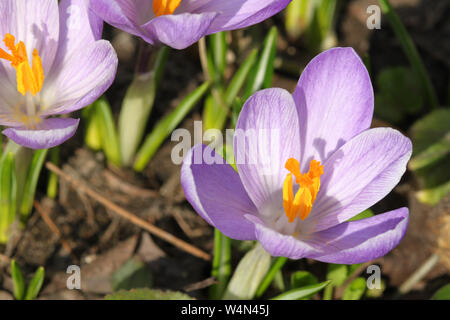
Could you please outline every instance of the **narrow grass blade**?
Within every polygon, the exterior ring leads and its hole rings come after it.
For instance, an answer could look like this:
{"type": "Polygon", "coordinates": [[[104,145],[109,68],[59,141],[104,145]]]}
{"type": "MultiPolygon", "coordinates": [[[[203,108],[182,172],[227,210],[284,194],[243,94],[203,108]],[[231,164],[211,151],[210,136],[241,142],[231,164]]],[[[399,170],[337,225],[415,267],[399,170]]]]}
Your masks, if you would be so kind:
{"type": "Polygon", "coordinates": [[[9,152],[0,163],[0,204],[1,202],[0,211],[0,243],[7,243],[9,238],[10,228],[15,219],[16,215],[17,189],[15,166],[15,158],[13,153],[9,152]]]}
{"type": "Polygon", "coordinates": [[[230,106],[238,95],[249,75],[252,68],[255,64],[257,60],[258,56],[258,50],[254,49],[244,61],[236,72],[226,90],[224,96],[224,100],[227,106],[230,106]]]}
{"type": "Polygon", "coordinates": [[[209,36],[210,49],[215,68],[217,75],[219,81],[223,80],[226,66],[227,65],[226,56],[228,48],[226,40],[226,32],[219,32],[209,36]]]}
{"type": "Polygon", "coordinates": [[[37,270],[35,274],[31,280],[26,291],[25,295],[24,300],[31,300],[35,299],[38,295],[42,287],[44,281],[45,271],[43,267],[42,266],[37,269],[37,270]]]}
{"type": "Polygon", "coordinates": [[[255,295],[256,298],[260,298],[264,293],[273,281],[278,271],[282,270],[281,269],[288,260],[286,257],[276,257],[274,261],[270,268],[270,269],[261,283],[255,295]]]}
{"type": "MultiPolygon", "coordinates": [[[[58,193],[58,176],[53,172],[49,172],[49,175],[47,189],[47,196],[52,199],[55,199],[58,193]]],[[[59,155],[60,151],[59,147],[54,148],[50,149],[50,162],[58,166],[59,164],[59,155]]]]}
{"type": "Polygon", "coordinates": [[[414,43],[398,15],[393,9],[389,1],[387,0],[379,0],[380,5],[383,12],[387,17],[397,37],[400,42],[407,57],[418,76],[421,82],[424,93],[427,97],[430,107],[433,109],[437,108],[439,104],[438,98],[424,64],[414,43]]]}
{"type": "Polygon", "coordinates": [[[141,171],[144,169],[155,153],[164,141],[186,116],[205,94],[208,90],[210,85],[207,81],[186,97],[175,110],[160,121],[149,135],[147,136],[143,145],[137,154],[136,160],[134,163],[134,170],[141,171]]]}
{"type": "Polygon", "coordinates": [[[14,298],[17,300],[22,300],[24,296],[25,292],[25,284],[23,276],[19,266],[17,264],[15,260],[12,260],[10,265],[11,271],[11,275],[13,282],[13,290],[14,298]]]}
{"type": "Polygon", "coordinates": [[[277,36],[278,32],[276,27],[272,27],[269,32],[269,33],[264,41],[263,48],[258,63],[254,67],[247,83],[247,84],[244,96],[244,101],[254,93],[261,89],[270,87],[271,85],[274,72],[274,63],[276,52],[276,48],[277,36]]]}
{"type": "Polygon", "coordinates": [[[83,109],[82,114],[86,129],[85,130],[84,142],[89,148],[95,151],[101,150],[102,146],[102,141],[99,123],[98,122],[98,117],[93,104],[83,109]]]}
{"type": "Polygon", "coordinates": [[[23,226],[26,224],[28,217],[33,207],[33,203],[36,189],[39,177],[45,160],[49,149],[42,149],[35,152],[32,158],[31,164],[30,164],[25,182],[25,186],[23,188],[23,195],[21,204],[20,209],[20,221],[23,226]]]}
{"type": "Polygon", "coordinates": [[[210,298],[216,300],[221,299],[224,293],[228,283],[229,278],[231,274],[231,239],[224,235],[215,227],[214,238],[214,253],[212,275],[214,277],[217,279],[218,283],[212,286],[210,290],[210,298]]]}
{"type": "Polygon", "coordinates": [[[120,150],[117,132],[112,113],[110,105],[106,98],[107,97],[102,97],[95,102],[94,103],[94,108],[98,118],[97,119],[101,134],[102,139],[102,144],[107,160],[111,163],[119,167],[121,166],[121,161],[120,150]]]}
{"type": "Polygon", "coordinates": [[[315,293],[319,292],[326,287],[332,282],[330,281],[326,281],[319,284],[312,285],[297,289],[294,289],[286,292],[271,299],[274,300],[300,300],[315,294],[315,293]]]}

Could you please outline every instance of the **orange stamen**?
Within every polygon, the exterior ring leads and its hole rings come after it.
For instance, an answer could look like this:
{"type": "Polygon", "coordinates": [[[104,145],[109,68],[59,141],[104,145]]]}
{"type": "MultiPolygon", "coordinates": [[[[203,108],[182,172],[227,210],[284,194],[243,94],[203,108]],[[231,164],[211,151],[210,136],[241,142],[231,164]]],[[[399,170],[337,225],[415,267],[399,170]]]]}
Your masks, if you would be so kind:
{"type": "Polygon", "coordinates": [[[323,173],[323,165],[321,165],[319,161],[313,160],[310,163],[309,171],[304,174],[301,173],[300,168],[300,163],[295,159],[291,158],[286,161],[285,167],[290,172],[285,179],[283,186],[283,206],[286,215],[291,223],[298,217],[302,220],[306,219],[311,211],[314,201],[316,200],[317,194],[320,188],[320,178],[323,173]],[[295,176],[296,180],[300,187],[294,197],[293,184],[293,180],[292,176],[295,176]]]}
{"type": "Polygon", "coordinates": [[[37,50],[35,48],[33,52],[32,67],[29,62],[25,45],[22,41],[15,45],[15,37],[10,34],[5,34],[4,43],[11,53],[10,54],[0,48],[0,58],[11,62],[12,67],[14,67],[16,71],[17,83],[17,89],[23,96],[29,91],[34,96],[41,91],[44,80],[44,74],[41,59],[37,50]]]}
{"type": "Polygon", "coordinates": [[[153,11],[156,16],[166,15],[173,14],[174,12],[180,4],[182,0],[154,0],[153,3],[153,11]]]}

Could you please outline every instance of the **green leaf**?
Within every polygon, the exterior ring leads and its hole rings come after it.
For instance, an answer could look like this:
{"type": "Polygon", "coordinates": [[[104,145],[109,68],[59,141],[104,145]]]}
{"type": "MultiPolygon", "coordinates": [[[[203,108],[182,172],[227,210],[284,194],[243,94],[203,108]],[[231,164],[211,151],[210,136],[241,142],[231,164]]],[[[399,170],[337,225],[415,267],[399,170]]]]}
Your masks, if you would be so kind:
{"type": "Polygon", "coordinates": [[[282,270],[278,270],[274,278],[273,283],[273,287],[279,291],[283,293],[286,289],[285,283],[282,270]]]}
{"type": "Polygon", "coordinates": [[[10,228],[14,221],[16,216],[17,188],[15,165],[15,157],[12,152],[8,152],[0,163],[0,204],[1,202],[0,211],[0,244],[7,243],[9,238],[10,228]]]}
{"type": "Polygon", "coordinates": [[[123,101],[119,117],[119,135],[121,158],[123,165],[130,165],[135,155],[137,149],[142,141],[150,114],[153,107],[158,86],[164,70],[169,52],[169,48],[165,46],[158,51],[151,71],[147,73],[140,73],[136,74],[132,82],[128,88],[123,101]]]}
{"type": "Polygon", "coordinates": [[[294,40],[298,39],[308,27],[310,23],[314,7],[314,1],[306,0],[293,0],[286,9],[286,13],[285,26],[289,37],[294,40]]]}
{"type": "Polygon", "coordinates": [[[413,41],[398,15],[396,13],[391,6],[388,0],[379,0],[380,5],[383,12],[387,17],[395,33],[403,48],[403,50],[415,71],[421,84],[421,91],[427,96],[428,102],[432,109],[438,108],[439,102],[431,81],[424,64],[413,41]]]}
{"type": "Polygon", "coordinates": [[[257,60],[258,56],[258,50],[254,49],[240,66],[233,77],[225,92],[224,96],[224,100],[227,106],[231,106],[235,100],[243,86],[257,60]]]}
{"type": "MultiPolygon", "coordinates": [[[[59,179],[58,175],[53,172],[50,172],[49,175],[47,189],[47,196],[52,199],[55,199],[57,195],[58,191],[58,183],[59,179]]],[[[50,162],[56,165],[59,165],[59,157],[60,149],[61,148],[58,147],[50,149],[50,162]]]]}
{"type": "Polygon", "coordinates": [[[307,271],[295,271],[291,276],[291,287],[292,289],[299,288],[310,285],[314,285],[318,283],[318,279],[314,275],[307,271]]]}
{"type": "Polygon", "coordinates": [[[377,82],[378,92],[375,98],[375,114],[380,118],[394,123],[398,123],[408,114],[414,115],[421,111],[423,104],[423,98],[421,93],[420,84],[414,71],[405,67],[395,67],[382,70],[377,77],[377,82]]]}
{"type": "Polygon", "coordinates": [[[11,267],[10,265],[11,270],[11,274],[13,282],[13,293],[16,300],[22,300],[24,296],[25,290],[25,285],[23,276],[19,266],[17,264],[14,258],[11,262],[11,267]]]}
{"type": "Polygon", "coordinates": [[[450,108],[442,108],[437,110],[430,113],[413,124],[410,131],[410,135],[413,141],[413,155],[417,155],[419,154],[444,137],[450,130],[449,126],[450,120],[450,108]]]}
{"type": "Polygon", "coordinates": [[[214,230],[214,254],[212,270],[212,276],[216,278],[218,282],[210,287],[210,298],[216,300],[221,299],[224,293],[228,283],[229,278],[231,274],[231,239],[226,236],[220,232],[216,227],[214,230]]]}
{"type": "Polygon", "coordinates": [[[268,272],[271,265],[271,255],[262,247],[260,243],[257,243],[255,247],[244,256],[239,263],[231,279],[224,295],[223,299],[228,300],[244,300],[253,299],[264,278],[268,272]]]}
{"type": "Polygon", "coordinates": [[[364,211],[350,219],[347,221],[354,221],[363,219],[372,217],[374,214],[372,210],[368,209],[364,211]]]}
{"type": "Polygon", "coordinates": [[[32,158],[31,164],[30,164],[25,182],[25,186],[23,188],[23,196],[21,205],[20,210],[20,214],[21,224],[25,225],[33,207],[36,189],[39,177],[45,160],[49,149],[42,149],[35,152],[32,158]]]}
{"type": "Polygon", "coordinates": [[[232,128],[235,128],[236,126],[239,115],[244,103],[243,100],[237,97],[234,101],[232,105],[232,128]]]}
{"type": "Polygon", "coordinates": [[[205,105],[203,113],[203,126],[205,131],[209,129],[215,129],[222,130],[224,127],[230,111],[230,107],[242,88],[252,68],[256,62],[258,55],[258,50],[254,49],[251,53],[238,69],[224,93],[222,87],[216,86],[216,94],[219,94],[221,101],[216,101],[215,96],[216,95],[210,94],[205,101],[205,105]]]}
{"type": "Polygon", "coordinates": [[[334,264],[328,264],[328,269],[326,279],[332,281],[332,285],[335,286],[340,286],[344,283],[348,276],[348,266],[346,265],[334,264]]]}
{"type": "Polygon", "coordinates": [[[132,289],[134,290],[127,291],[123,290],[106,296],[104,300],[194,300],[193,298],[183,293],[179,292],[169,291],[165,291],[150,289],[132,289]]]}
{"type": "Polygon", "coordinates": [[[285,257],[279,257],[275,258],[268,272],[262,281],[255,295],[256,299],[262,296],[269,286],[273,281],[278,271],[282,270],[281,269],[287,261],[288,259],[285,257]]]}
{"type": "Polygon", "coordinates": [[[427,189],[422,190],[416,193],[418,199],[422,202],[431,205],[435,205],[445,196],[450,193],[450,180],[445,183],[439,186],[433,188],[427,189]]]}
{"type": "MultiPolygon", "coordinates": [[[[206,131],[212,129],[222,130],[225,126],[229,111],[229,106],[223,105],[223,101],[217,101],[212,93],[206,97],[204,105],[203,116],[203,130],[206,131]]],[[[217,94],[222,95],[220,90],[215,89],[217,94]]]]}
{"type": "Polygon", "coordinates": [[[450,160],[449,140],[450,134],[450,129],[448,125],[450,122],[450,109],[438,109],[418,121],[412,126],[410,134],[413,141],[413,158],[408,167],[412,169],[419,178],[422,190],[417,193],[419,201],[433,205],[438,203],[440,199],[450,192],[450,167],[447,165],[450,160]]]}
{"type": "Polygon", "coordinates": [[[450,284],[447,284],[441,288],[435,293],[431,299],[434,300],[450,300],[450,284]]]}
{"type": "Polygon", "coordinates": [[[439,160],[450,154],[450,130],[445,136],[435,143],[430,146],[419,154],[412,158],[409,163],[409,168],[412,170],[417,170],[433,164],[439,160]]]}
{"type": "Polygon", "coordinates": [[[110,105],[106,98],[107,97],[102,97],[95,102],[94,103],[94,109],[97,114],[97,121],[100,131],[102,140],[102,144],[107,160],[111,163],[117,166],[121,167],[121,157],[118,137],[115,124],[112,113],[110,105]]]}
{"type": "Polygon", "coordinates": [[[151,133],[147,136],[143,145],[137,154],[134,164],[134,170],[139,171],[143,170],[164,141],[180,123],[207,92],[210,84],[207,81],[191,93],[185,98],[175,110],[161,120],[160,120],[151,133]]]}
{"type": "Polygon", "coordinates": [[[210,49],[215,69],[220,77],[219,81],[222,81],[224,77],[224,74],[227,63],[226,58],[228,48],[226,40],[226,32],[218,32],[209,36],[210,49]]]}
{"type": "Polygon", "coordinates": [[[276,27],[272,27],[269,32],[269,33],[264,41],[263,48],[258,62],[253,68],[248,80],[244,95],[244,101],[248,99],[252,94],[261,89],[270,87],[272,83],[272,80],[274,72],[274,62],[276,54],[276,48],[277,36],[278,32],[276,27]]]}
{"type": "Polygon", "coordinates": [[[151,288],[152,286],[153,278],[151,273],[147,266],[142,262],[132,258],[124,263],[119,269],[112,274],[111,279],[111,284],[113,291],[126,290],[137,288],[151,288]]]}
{"type": "Polygon", "coordinates": [[[310,297],[318,292],[319,292],[326,287],[332,282],[330,281],[326,281],[321,283],[307,286],[300,288],[291,290],[273,298],[271,299],[274,300],[298,300],[310,297]]]}
{"type": "Polygon", "coordinates": [[[365,278],[359,277],[358,277],[347,286],[344,291],[343,294],[342,300],[358,300],[362,298],[366,289],[366,282],[365,278]]]}
{"type": "Polygon", "coordinates": [[[312,17],[310,20],[310,24],[306,31],[305,39],[309,49],[314,52],[324,50],[335,45],[335,37],[333,31],[334,16],[337,9],[338,1],[320,0],[316,0],[314,3],[314,7],[312,17]]]}
{"type": "Polygon", "coordinates": [[[24,300],[31,300],[35,299],[38,295],[44,282],[45,272],[44,268],[42,266],[37,269],[37,270],[35,274],[31,280],[27,289],[24,300]]]}
{"type": "Polygon", "coordinates": [[[85,130],[85,134],[84,139],[86,145],[91,149],[95,151],[98,151],[102,149],[102,136],[97,113],[95,111],[94,104],[91,105],[83,109],[82,114],[86,129],[85,130]]]}
{"type": "MultiPolygon", "coordinates": [[[[357,271],[362,265],[363,264],[353,264],[348,266],[349,270],[348,271],[348,276],[347,278],[353,275],[353,273],[357,271]]],[[[374,214],[372,213],[373,214],[367,217],[370,217],[374,214]]],[[[363,212],[363,213],[367,211],[367,210],[363,212]]]]}

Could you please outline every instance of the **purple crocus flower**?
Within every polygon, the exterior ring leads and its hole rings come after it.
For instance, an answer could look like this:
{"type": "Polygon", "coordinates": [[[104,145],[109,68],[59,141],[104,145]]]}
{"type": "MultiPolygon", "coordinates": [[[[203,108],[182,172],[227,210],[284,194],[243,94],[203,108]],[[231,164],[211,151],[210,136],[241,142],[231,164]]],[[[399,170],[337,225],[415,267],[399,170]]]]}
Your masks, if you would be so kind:
{"type": "Polygon", "coordinates": [[[198,41],[203,36],[221,31],[243,28],[260,22],[276,14],[285,8],[291,0],[152,0],[91,0],[91,5],[94,11],[109,24],[132,34],[140,37],[147,42],[154,45],[164,44],[177,49],[183,49],[198,41]]]}
{"type": "Polygon", "coordinates": [[[258,240],[271,255],[298,259],[306,257],[326,262],[345,264],[361,263],[383,256],[397,245],[405,234],[408,222],[408,208],[402,208],[364,219],[348,222],[351,218],[375,204],[389,193],[399,181],[405,171],[412,149],[411,140],[392,128],[369,129],[373,113],[373,90],[367,70],[352,48],[334,48],[320,54],[312,60],[303,72],[293,95],[280,88],[259,91],[246,102],[239,117],[234,138],[234,149],[238,173],[229,165],[214,161],[198,161],[207,156],[211,159],[218,158],[213,149],[204,145],[196,145],[185,158],[181,172],[181,180],[187,200],[205,220],[231,238],[242,240],[258,240]],[[256,132],[252,141],[240,138],[239,132],[256,132]]]}
{"type": "Polygon", "coordinates": [[[117,67],[117,57],[110,43],[101,39],[102,21],[88,9],[88,0],[62,0],[58,7],[58,1],[52,0],[26,1],[10,0],[0,0],[0,36],[4,41],[0,45],[0,125],[11,127],[2,132],[19,145],[34,149],[42,149],[57,146],[74,135],[80,119],[64,118],[49,118],[50,116],[66,114],[84,107],[96,100],[113,82],[117,67]]]}

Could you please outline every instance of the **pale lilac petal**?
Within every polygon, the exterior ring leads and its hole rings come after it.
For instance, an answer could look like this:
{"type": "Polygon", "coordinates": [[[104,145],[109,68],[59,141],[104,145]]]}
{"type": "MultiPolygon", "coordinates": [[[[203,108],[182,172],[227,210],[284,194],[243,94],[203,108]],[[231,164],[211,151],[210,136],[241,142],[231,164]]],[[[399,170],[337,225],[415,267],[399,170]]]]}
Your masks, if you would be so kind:
{"type": "Polygon", "coordinates": [[[376,128],[365,131],[348,142],[332,155],[324,164],[324,175],[322,176],[321,187],[309,217],[302,223],[301,228],[308,233],[327,229],[349,219],[373,205],[383,198],[397,185],[406,169],[406,165],[411,156],[412,148],[411,141],[399,132],[390,128],[376,128]]]}
{"type": "Polygon", "coordinates": [[[276,88],[259,91],[247,100],[241,112],[237,123],[234,141],[234,149],[238,170],[245,189],[259,210],[274,201],[273,197],[278,197],[280,202],[283,182],[288,172],[285,168],[286,161],[292,157],[298,159],[300,154],[298,120],[297,110],[291,94],[285,90],[276,88]]]}
{"type": "Polygon", "coordinates": [[[317,253],[315,248],[309,244],[294,237],[294,236],[282,234],[264,225],[261,219],[256,216],[245,215],[245,217],[255,225],[255,232],[257,240],[261,243],[265,250],[273,256],[281,256],[293,259],[299,259],[317,253]]]}
{"type": "Polygon", "coordinates": [[[109,42],[104,40],[99,40],[78,54],[73,56],[71,61],[58,71],[51,85],[46,86],[42,92],[43,98],[43,115],[66,114],[84,107],[92,103],[108,89],[114,80],[117,69],[118,60],[115,51],[109,42]]]}
{"type": "Polygon", "coordinates": [[[325,262],[341,264],[354,264],[367,262],[385,255],[399,244],[405,233],[408,225],[409,217],[407,208],[402,208],[369,218],[350,222],[343,223],[332,228],[313,234],[308,242],[312,243],[322,248],[323,252],[310,254],[306,257],[325,262]]]}
{"type": "Polygon", "coordinates": [[[137,36],[142,36],[142,32],[140,25],[145,24],[154,17],[152,9],[152,1],[146,0],[94,0],[96,1],[91,1],[90,6],[93,11],[101,18],[108,23],[120,29],[137,36]]]}
{"type": "Polygon", "coordinates": [[[244,216],[256,214],[257,210],[247,195],[238,175],[234,169],[229,165],[209,147],[204,145],[196,145],[186,156],[183,163],[181,171],[181,183],[183,187],[186,198],[197,212],[209,223],[217,228],[226,235],[232,238],[240,240],[255,240],[254,227],[244,216]],[[204,155],[209,155],[214,158],[220,159],[215,163],[205,158],[204,155]]]}
{"type": "Polygon", "coordinates": [[[207,13],[195,14],[187,13],[172,15],[166,15],[160,16],[151,20],[141,27],[146,31],[142,38],[148,42],[155,44],[162,43],[176,49],[183,49],[191,45],[196,42],[205,35],[212,22],[218,14],[214,12],[209,12],[207,13]]]}
{"type": "Polygon", "coordinates": [[[2,133],[19,145],[33,149],[45,149],[57,146],[69,139],[75,134],[79,123],[79,119],[63,118],[49,118],[42,121],[36,129],[18,128],[11,128],[5,129],[2,133]]]}
{"type": "MultiPolygon", "coordinates": [[[[29,1],[7,0],[2,0],[0,3],[0,34],[1,40],[0,47],[7,50],[3,43],[3,39],[6,33],[10,33],[16,38],[16,42],[22,41],[25,43],[30,61],[32,61],[32,53],[34,49],[38,50],[43,64],[44,74],[48,73],[52,65],[57,50],[59,35],[59,24],[58,5],[57,1],[51,0],[29,1]]],[[[16,83],[16,74],[9,62],[1,60],[0,63],[8,72],[9,78],[11,82],[16,83]]]]}
{"type": "Polygon", "coordinates": [[[310,161],[314,159],[323,162],[335,151],[347,141],[361,132],[369,128],[372,120],[374,99],[372,85],[367,71],[361,60],[352,48],[333,48],[318,55],[308,64],[301,76],[294,94],[294,99],[299,110],[302,152],[302,169],[307,170],[310,161]]]}
{"type": "Polygon", "coordinates": [[[101,37],[102,21],[88,9],[88,0],[65,0],[60,3],[61,26],[60,43],[54,65],[44,84],[41,96],[43,115],[48,115],[68,113],[84,107],[97,99],[113,82],[117,68],[117,56],[110,43],[103,40],[97,40],[101,37]]]}
{"type": "Polygon", "coordinates": [[[180,11],[192,9],[194,10],[190,12],[200,13],[207,12],[215,12],[220,13],[210,26],[207,32],[209,34],[215,33],[221,31],[238,29],[259,23],[267,19],[281,11],[289,4],[291,0],[229,0],[225,1],[221,0],[202,1],[188,0],[181,3],[180,7],[180,11]]]}

